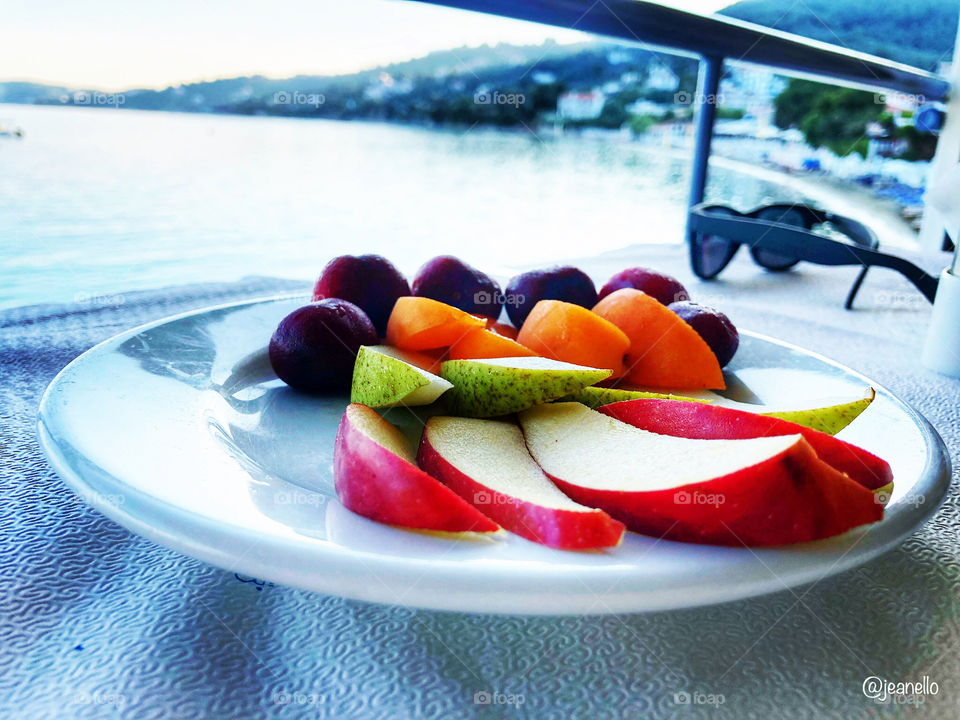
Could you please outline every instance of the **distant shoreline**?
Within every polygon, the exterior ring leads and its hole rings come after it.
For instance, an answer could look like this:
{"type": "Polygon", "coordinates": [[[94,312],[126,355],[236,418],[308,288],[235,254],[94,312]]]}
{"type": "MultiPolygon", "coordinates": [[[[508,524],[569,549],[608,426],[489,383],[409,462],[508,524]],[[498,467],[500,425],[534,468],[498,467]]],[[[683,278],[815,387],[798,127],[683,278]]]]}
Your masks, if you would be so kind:
{"type": "MultiPolygon", "coordinates": [[[[832,208],[837,212],[851,216],[873,227],[884,245],[915,250],[918,246],[916,233],[900,215],[894,202],[877,197],[866,189],[822,173],[812,177],[791,173],[771,166],[754,164],[722,155],[715,150],[711,157],[711,164],[790,188],[832,208]]],[[[5,103],[0,100],[0,107],[47,108],[67,108],[100,112],[115,110],[134,113],[167,113],[198,117],[208,116],[253,119],[289,119],[301,121],[322,121],[340,123],[353,123],[449,133],[488,132],[521,136],[532,133],[538,140],[545,143],[557,136],[546,128],[504,127],[488,124],[463,125],[450,123],[409,122],[369,118],[346,119],[264,113],[242,113],[227,111],[192,111],[176,109],[146,109],[47,103],[5,103]]],[[[586,141],[615,143],[624,142],[637,149],[654,154],[662,154],[685,160],[692,158],[692,149],[658,146],[633,139],[626,140],[619,130],[592,129],[566,131],[562,137],[581,137],[586,141]]],[[[24,128],[25,137],[29,137],[29,128],[24,128]]]]}

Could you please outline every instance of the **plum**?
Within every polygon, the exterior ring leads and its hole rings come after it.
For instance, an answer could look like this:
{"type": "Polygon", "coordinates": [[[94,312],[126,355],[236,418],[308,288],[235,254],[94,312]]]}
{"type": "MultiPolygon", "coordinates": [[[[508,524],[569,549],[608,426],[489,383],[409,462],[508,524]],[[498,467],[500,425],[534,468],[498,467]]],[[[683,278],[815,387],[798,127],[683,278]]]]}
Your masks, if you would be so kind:
{"type": "Polygon", "coordinates": [[[279,378],[296,390],[313,393],[350,389],[355,358],[361,345],[376,345],[379,341],[375,326],[361,308],[348,301],[336,298],[328,298],[298,308],[281,320],[269,343],[269,357],[271,365],[279,378]]]}
{"type": "Polygon", "coordinates": [[[349,301],[364,311],[372,322],[380,336],[385,335],[388,318],[397,299],[411,294],[409,285],[404,277],[390,261],[380,255],[366,255],[358,256],[345,255],[334,258],[326,265],[314,287],[312,301],[337,298],[349,301]]]}
{"type": "Polygon", "coordinates": [[[471,314],[486,316],[495,319],[499,317],[503,302],[503,296],[499,285],[492,278],[455,257],[449,256],[439,256],[430,260],[421,267],[412,284],[412,295],[430,298],[451,305],[471,314]]]}
{"type": "Polygon", "coordinates": [[[715,309],[688,301],[680,301],[668,304],[668,308],[674,312],[695,330],[704,339],[716,356],[721,367],[727,365],[735,354],[739,344],[739,334],[735,327],[725,314],[715,309]]]}
{"type": "Polygon", "coordinates": [[[559,300],[576,304],[591,309],[596,303],[598,298],[594,283],[586,273],[572,266],[558,266],[548,269],[531,271],[512,277],[507,286],[505,300],[507,313],[511,321],[519,329],[537,302],[544,299],[559,300]]]}
{"type": "Polygon", "coordinates": [[[601,289],[599,293],[599,300],[615,291],[624,288],[632,288],[642,291],[658,300],[661,304],[666,305],[675,302],[689,300],[689,294],[681,283],[671,276],[644,267],[631,267],[614,274],[601,289]]]}

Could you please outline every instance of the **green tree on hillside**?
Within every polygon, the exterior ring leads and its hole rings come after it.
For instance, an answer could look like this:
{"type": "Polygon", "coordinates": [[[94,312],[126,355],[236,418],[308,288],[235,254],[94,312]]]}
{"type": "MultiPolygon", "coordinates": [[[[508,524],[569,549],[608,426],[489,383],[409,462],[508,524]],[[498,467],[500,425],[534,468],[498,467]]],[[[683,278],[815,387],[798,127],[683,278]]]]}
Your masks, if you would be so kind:
{"type": "Polygon", "coordinates": [[[885,107],[877,103],[873,93],[829,86],[804,80],[791,80],[786,88],[775,100],[775,122],[780,128],[797,127],[803,132],[806,141],[813,147],[825,146],[839,156],[845,156],[855,151],[866,157],[868,146],[866,135],[867,124],[880,120],[885,107]]]}

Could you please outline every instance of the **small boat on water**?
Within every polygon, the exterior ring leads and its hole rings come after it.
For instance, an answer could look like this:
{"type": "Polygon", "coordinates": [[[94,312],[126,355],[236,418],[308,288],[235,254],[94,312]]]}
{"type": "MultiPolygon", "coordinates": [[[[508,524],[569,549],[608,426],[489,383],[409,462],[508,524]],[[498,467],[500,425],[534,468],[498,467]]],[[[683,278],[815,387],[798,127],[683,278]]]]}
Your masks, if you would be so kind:
{"type": "Polygon", "coordinates": [[[19,127],[8,127],[0,123],[0,137],[7,137],[19,139],[24,136],[23,130],[19,127]]]}

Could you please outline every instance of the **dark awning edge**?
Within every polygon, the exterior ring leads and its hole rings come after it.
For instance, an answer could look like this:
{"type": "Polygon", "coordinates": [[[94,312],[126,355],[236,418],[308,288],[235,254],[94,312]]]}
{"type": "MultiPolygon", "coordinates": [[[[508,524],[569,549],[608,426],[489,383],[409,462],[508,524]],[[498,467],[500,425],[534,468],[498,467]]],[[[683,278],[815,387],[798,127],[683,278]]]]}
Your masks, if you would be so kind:
{"type": "Polygon", "coordinates": [[[892,90],[902,93],[922,96],[926,100],[944,100],[951,86],[947,80],[935,74],[873,56],[737,20],[715,16],[706,16],[639,0],[417,0],[423,2],[535,22],[662,48],[672,52],[757,64],[780,70],[785,74],[833,81],[837,84],[871,90],[892,90]]]}

